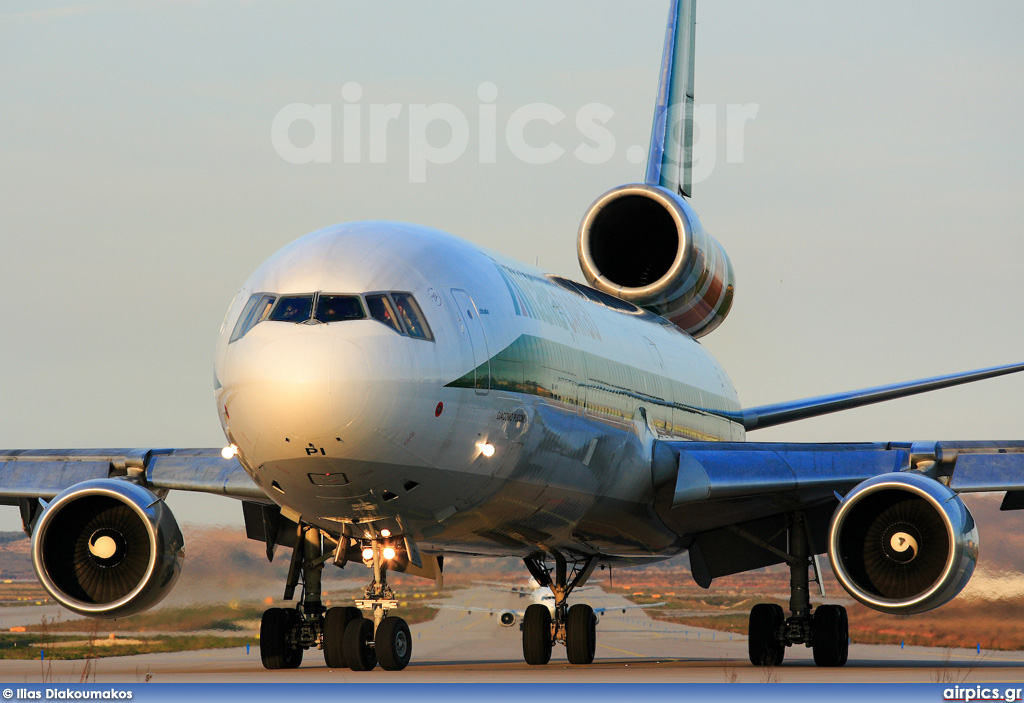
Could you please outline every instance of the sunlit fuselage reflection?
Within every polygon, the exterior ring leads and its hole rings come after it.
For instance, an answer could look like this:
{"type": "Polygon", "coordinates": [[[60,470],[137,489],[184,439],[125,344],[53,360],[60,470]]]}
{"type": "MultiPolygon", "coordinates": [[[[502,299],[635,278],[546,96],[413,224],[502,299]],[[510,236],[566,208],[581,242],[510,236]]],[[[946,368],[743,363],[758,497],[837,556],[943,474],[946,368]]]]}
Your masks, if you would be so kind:
{"type": "Polygon", "coordinates": [[[226,315],[217,350],[217,402],[224,431],[250,476],[274,501],[304,521],[359,538],[384,529],[414,537],[426,549],[526,555],[540,544],[551,549],[594,551],[633,560],[666,556],[686,546],[654,514],[650,442],[655,436],[739,440],[743,429],[721,416],[740,408],[734,389],[719,365],[695,341],[650,313],[600,305],[539,272],[435,230],[397,223],[367,222],[337,226],[309,234],[272,256],[245,284],[226,315]],[[322,323],[307,307],[300,322],[273,319],[291,313],[259,312],[262,293],[279,301],[311,296],[356,299],[345,319],[322,323]],[[238,337],[243,313],[259,320],[238,337]]]}

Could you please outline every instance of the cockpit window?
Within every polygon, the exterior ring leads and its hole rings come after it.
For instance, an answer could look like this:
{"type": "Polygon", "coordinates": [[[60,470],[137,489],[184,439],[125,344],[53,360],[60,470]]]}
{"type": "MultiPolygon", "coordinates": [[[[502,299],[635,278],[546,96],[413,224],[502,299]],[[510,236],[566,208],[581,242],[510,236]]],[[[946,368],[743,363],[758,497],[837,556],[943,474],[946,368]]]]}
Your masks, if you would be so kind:
{"type": "Polygon", "coordinates": [[[386,295],[380,294],[366,296],[366,301],[370,316],[374,319],[388,326],[401,333],[402,329],[398,321],[394,310],[391,303],[386,295]]]}
{"type": "Polygon", "coordinates": [[[229,344],[241,338],[256,324],[266,318],[272,307],[276,296],[264,293],[257,293],[252,295],[242,312],[229,339],[229,344]]]}
{"type": "Polygon", "coordinates": [[[399,316],[403,322],[410,337],[428,340],[433,340],[431,331],[421,310],[413,297],[410,293],[393,292],[392,296],[399,316]]]}
{"type": "Polygon", "coordinates": [[[268,320],[295,323],[305,322],[311,318],[313,304],[313,294],[307,295],[285,296],[278,301],[270,315],[268,320]]]}
{"type": "Polygon", "coordinates": [[[364,319],[368,316],[386,325],[400,334],[433,342],[433,336],[425,315],[410,292],[390,292],[365,295],[316,293],[280,296],[267,293],[254,293],[244,307],[229,338],[229,343],[241,338],[258,323],[267,320],[297,324],[314,322],[325,323],[364,319]]]}
{"type": "Polygon", "coordinates": [[[315,319],[320,322],[325,323],[348,320],[362,319],[366,317],[363,307],[358,296],[354,296],[319,294],[316,306],[315,319]]]}

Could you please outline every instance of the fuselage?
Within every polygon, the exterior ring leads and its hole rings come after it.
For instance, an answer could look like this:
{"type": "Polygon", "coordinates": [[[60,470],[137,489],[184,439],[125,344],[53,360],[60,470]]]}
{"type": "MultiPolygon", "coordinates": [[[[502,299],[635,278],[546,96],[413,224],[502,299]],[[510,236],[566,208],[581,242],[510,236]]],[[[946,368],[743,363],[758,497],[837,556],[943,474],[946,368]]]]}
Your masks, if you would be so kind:
{"type": "Polygon", "coordinates": [[[722,368],[699,344],[660,317],[606,295],[483,250],[453,236],[427,228],[393,222],[359,222],[312,232],[276,253],[248,279],[228,310],[218,341],[215,394],[223,428],[247,472],[272,501],[330,532],[365,538],[383,529],[413,537],[422,549],[438,552],[528,556],[542,549],[631,561],[664,558],[687,546],[654,514],[651,442],[656,437],[742,441],[744,428],[725,417],[740,410],[736,392],[722,368]]]}

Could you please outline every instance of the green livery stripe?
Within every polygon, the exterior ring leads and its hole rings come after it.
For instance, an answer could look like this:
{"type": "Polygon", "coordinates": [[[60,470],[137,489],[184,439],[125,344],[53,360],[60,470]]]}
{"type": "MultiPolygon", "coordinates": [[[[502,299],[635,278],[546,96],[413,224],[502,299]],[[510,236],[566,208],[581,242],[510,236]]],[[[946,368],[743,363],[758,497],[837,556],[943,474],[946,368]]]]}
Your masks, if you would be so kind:
{"type": "Polygon", "coordinates": [[[537,396],[568,405],[584,406],[587,413],[615,422],[630,423],[637,408],[644,406],[659,433],[695,439],[737,439],[738,426],[727,418],[739,409],[724,397],[706,392],[684,383],[576,348],[531,335],[521,335],[508,346],[474,369],[448,383],[445,387],[486,389],[537,396]]]}

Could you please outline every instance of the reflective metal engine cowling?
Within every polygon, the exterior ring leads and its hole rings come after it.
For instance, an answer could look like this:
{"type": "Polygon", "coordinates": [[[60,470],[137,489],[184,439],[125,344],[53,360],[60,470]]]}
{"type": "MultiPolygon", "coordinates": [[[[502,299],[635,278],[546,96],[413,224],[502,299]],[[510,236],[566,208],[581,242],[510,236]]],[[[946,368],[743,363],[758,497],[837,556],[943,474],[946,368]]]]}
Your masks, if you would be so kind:
{"type": "Polygon", "coordinates": [[[112,618],[131,615],[153,606],[169,592],[180,573],[184,554],[182,534],[171,512],[162,500],[145,488],[125,480],[97,479],[80,483],[66,490],[49,503],[36,522],[32,537],[32,560],[39,582],[57,601],[74,612],[87,616],[112,618]]]}
{"type": "Polygon", "coordinates": [[[973,517],[960,498],[946,486],[921,474],[902,472],[877,476],[860,483],[843,500],[832,519],[829,538],[829,555],[833,571],[844,588],[855,598],[871,608],[892,614],[915,614],[939,607],[953,598],[965,587],[974,571],[978,553],[978,535],[973,517]]]}
{"type": "Polygon", "coordinates": [[[581,223],[578,238],[578,256],[582,271],[588,283],[595,288],[658,313],[696,338],[711,332],[725,319],[731,307],[734,290],[734,273],[730,262],[722,246],[704,231],[696,214],[683,198],[661,187],[639,184],[621,186],[602,195],[588,210],[581,223]]]}

